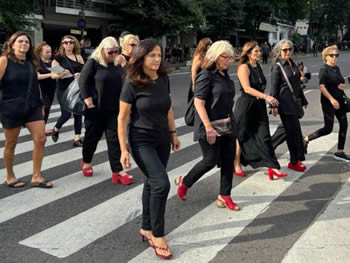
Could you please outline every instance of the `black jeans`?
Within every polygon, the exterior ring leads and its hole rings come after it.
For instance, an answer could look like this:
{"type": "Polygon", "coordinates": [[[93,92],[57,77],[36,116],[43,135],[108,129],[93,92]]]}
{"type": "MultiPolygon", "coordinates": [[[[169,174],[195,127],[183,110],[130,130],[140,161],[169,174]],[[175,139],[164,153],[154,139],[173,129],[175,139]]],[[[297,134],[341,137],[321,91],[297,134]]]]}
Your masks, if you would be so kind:
{"type": "Polygon", "coordinates": [[[84,121],[85,125],[85,133],[82,152],[83,154],[83,161],[86,163],[91,163],[99,141],[104,131],[107,143],[109,160],[112,172],[119,172],[123,170],[120,160],[121,152],[118,138],[117,133],[117,112],[108,112],[100,111],[96,108],[92,108],[87,110],[84,121]]]}
{"type": "MultiPolygon", "coordinates": [[[[64,93],[65,90],[63,89],[57,88],[57,98],[60,104],[61,111],[61,115],[57,121],[56,125],[54,126],[58,129],[59,129],[68,121],[71,116],[71,113],[65,110],[62,105],[62,97],[64,93]]],[[[75,133],[76,135],[81,134],[82,124],[82,116],[73,114],[74,120],[74,127],[75,133]]]]}
{"type": "Polygon", "coordinates": [[[184,182],[185,186],[190,187],[195,183],[206,173],[212,169],[217,165],[221,168],[220,191],[220,195],[226,196],[230,196],[231,192],[233,177],[233,167],[236,148],[236,138],[232,136],[221,136],[216,138],[216,142],[210,146],[206,139],[200,139],[199,142],[203,155],[203,159],[194,166],[184,178],[184,182]]]}
{"type": "Polygon", "coordinates": [[[281,144],[286,141],[286,132],[284,127],[281,123],[277,128],[273,135],[272,134],[271,140],[273,147],[273,149],[275,149],[281,144]]]}
{"type": "Polygon", "coordinates": [[[166,138],[158,140],[160,141],[156,143],[140,143],[142,142],[133,143],[131,139],[130,144],[133,157],[138,166],[144,174],[146,178],[145,179],[142,196],[143,212],[142,229],[152,231],[153,236],[158,237],[164,237],[164,217],[167,199],[170,188],[170,184],[166,168],[170,153],[170,139],[164,139],[166,138]]]}
{"type": "Polygon", "coordinates": [[[322,109],[324,117],[324,127],[312,133],[308,136],[310,141],[320,137],[323,136],[330,134],[332,132],[334,123],[334,117],[335,115],[339,123],[338,145],[338,149],[340,150],[344,150],[345,143],[347,130],[348,125],[346,111],[345,113],[342,109],[338,110],[335,110],[331,104],[326,103],[322,103],[322,109]]]}
{"type": "Polygon", "coordinates": [[[280,117],[286,133],[286,140],[290,155],[290,163],[295,164],[299,161],[304,161],[305,159],[304,149],[303,138],[299,120],[297,116],[295,115],[285,115],[281,113],[280,112],[280,117]]]}
{"type": "Polygon", "coordinates": [[[42,90],[42,98],[44,106],[44,119],[45,123],[47,123],[49,115],[50,110],[53,102],[56,90],[55,86],[54,88],[47,88],[42,90]]]}

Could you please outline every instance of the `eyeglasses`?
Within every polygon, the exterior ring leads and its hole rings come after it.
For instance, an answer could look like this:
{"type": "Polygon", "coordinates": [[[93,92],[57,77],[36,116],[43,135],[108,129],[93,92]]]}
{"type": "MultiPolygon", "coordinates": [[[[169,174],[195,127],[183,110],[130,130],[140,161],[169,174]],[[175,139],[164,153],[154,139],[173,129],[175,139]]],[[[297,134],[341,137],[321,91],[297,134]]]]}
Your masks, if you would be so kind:
{"type": "Polygon", "coordinates": [[[222,55],[219,57],[221,57],[226,60],[232,61],[233,60],[233,56],[228,56],[222,55]]]}
{"type": "Polygon", "coordinates": [[[108,55],[118,54],[118,50],[114,50],[106,52],[108,53],[108,55]]]}
{"type": "Polygon", "coordinates": [[[339,57],[339,54],[328,54],[328,56],[330,56],[332,58],[337,57],[335,58],[339,57]]]}
{"type": "Polygon", "coordinates": [[[138,45],[134,43],[130,43],[132,44],[128,44],[132,47],[134,47],[138,45]]]}
{"type": "Polygon", "coordinates": [[[285,52],[283,53],[292,52],[293,49],[291,48],[284,48],[286,49],[281,49],[281,51],[285,52]]]}
{"type": "Polygon", "coordinates": [[[62,41],[62,44],[68,45],[69,44],[74,44],[74,41],[62,41]]]}

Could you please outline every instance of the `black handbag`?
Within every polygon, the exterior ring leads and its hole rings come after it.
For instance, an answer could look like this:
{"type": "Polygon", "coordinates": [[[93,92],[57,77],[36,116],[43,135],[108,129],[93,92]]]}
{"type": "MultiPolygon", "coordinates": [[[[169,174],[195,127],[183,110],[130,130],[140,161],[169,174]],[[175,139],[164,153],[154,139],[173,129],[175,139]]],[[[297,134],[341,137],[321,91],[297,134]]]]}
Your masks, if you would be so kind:
{"type": "Polygon", "coordinates": [[[228,118],[216,120],[215,121],[211,121],[211,124],[218,134],[222,136],[225,135],[229,135],[233,134],[231,119],[229,116],[228,118]]]}
{"type": "Polygon", "coordinates": [[[33,68],[32,64],[29,62],[29,77],[26,95],[26,97],[15,98],[6,100],[1,99],[0,104],[0,111],[1,113],[5,118],[19,120],[23,120],[27,116],[29,109],[29,100],[32,92],[33,74],[33,68]]]}
{"type": "Polygon", "coordinates": [[[350,112],[350,98],[348,97],[344,94],[343,97],[344,101],[343,106],[345,112],[350,112]]]}
{"type": "Polygon", "coordinates": [[[187,108],[185,114],[185,121],[186,125],[191,127],[194,126],[195,111],[194,102],[194,97],[192,97],[189,102],[188,101],[187,108]]]}
{"type": "Polygon", "coordinates": [[[74,114],[79,115],[83,115],[85,112],[87,107],[83,100],[81,98],[80,94],[79,81],[79,77],[76,77],[70,84],[64,92],[63,96],[62,97],[62,105],[64,109],[74,114]]]}

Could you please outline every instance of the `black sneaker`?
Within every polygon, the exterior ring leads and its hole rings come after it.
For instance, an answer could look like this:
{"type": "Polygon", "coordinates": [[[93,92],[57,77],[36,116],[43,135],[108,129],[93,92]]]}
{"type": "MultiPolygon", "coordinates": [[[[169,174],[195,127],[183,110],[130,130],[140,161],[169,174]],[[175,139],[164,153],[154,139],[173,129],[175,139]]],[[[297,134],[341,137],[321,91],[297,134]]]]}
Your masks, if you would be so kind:
{"type": "Polygon", "coordinates": [[[336,152],[333,157],[335,158],[333,159],[342,160],[340,161],[350,162],[350,157],[348,156],[343,152],[336,152]]]}

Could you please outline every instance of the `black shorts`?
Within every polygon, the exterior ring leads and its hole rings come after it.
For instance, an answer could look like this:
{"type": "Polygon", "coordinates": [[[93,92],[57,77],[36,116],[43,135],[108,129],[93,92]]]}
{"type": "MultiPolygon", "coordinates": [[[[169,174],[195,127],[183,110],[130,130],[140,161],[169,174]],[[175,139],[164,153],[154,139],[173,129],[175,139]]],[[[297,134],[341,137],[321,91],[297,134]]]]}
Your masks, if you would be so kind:
{"type": "Polygon", "coordinates": [[[42,105],[31,110],[24,119],[19,120],[11,119],[5,117],[1,115],[1,121],[3,128],[7,129],[11,128],[15,128],[23,126],[27,123],[41,120],[45,120],[44,119],[42,111],[42,105]]]}

